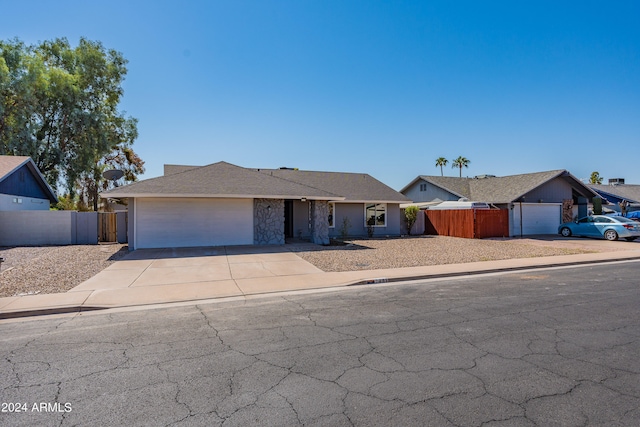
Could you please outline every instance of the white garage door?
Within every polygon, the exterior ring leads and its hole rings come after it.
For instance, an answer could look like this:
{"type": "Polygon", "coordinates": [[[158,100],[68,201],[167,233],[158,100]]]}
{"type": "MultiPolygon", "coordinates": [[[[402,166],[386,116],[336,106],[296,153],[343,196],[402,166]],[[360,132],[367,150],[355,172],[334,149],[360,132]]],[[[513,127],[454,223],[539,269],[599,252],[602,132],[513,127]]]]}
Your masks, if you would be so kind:
{"type": "Polygon", "coordinates": [[[533,203],[529,204],[525,203],[514,203],[513,216],[511,235],[515,236],[523,235],[548,234],[557,234],[558,228],[561,222],[561,204],[543,203],[533,203]],[[522,207],[522,216],[520,213],[520,207],[522,207]]]}
{"type": "Polygon", "coordinates": [[[185,247],[253,244],[253,199],[215,199],[193,198],[138,198],[135,205],[135,248],[185,247]]]}

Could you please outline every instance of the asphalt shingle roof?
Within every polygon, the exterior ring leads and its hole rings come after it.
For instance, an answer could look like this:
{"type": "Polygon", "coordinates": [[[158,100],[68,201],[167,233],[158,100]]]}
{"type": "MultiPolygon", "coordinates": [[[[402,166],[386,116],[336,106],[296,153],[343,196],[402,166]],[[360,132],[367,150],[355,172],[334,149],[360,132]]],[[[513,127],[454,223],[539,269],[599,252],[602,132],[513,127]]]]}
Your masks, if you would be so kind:
{"type": "Polygon", "coordinates": [[[626,200],[632,203],[640,203],[640,185],[628,184],[611,185],[597,184],[590,184],[589,187],[596,191],[612,195],[626,200]]]}
{"type": "Polygon", "coordinates": [[[367,174],[361,173],[331,172],[294,170],[288,169],[260,169],[261,173],[267,174],[299,183],[326,191],[337,193],[345,197],[345,201],[362,202],[393,202],[402,203],[409,202],[410,200],[390,187],[367,174]]]}
{"type": "Polygon", "coordinates": [[[16,156],[0,155],[0,181],[6,178],[9,174],[15,170],[30,159],[30,157],[24,156],[16,156]]]}
{"type": "Polygon", "coordinates": [[[571,175],[565,170],[554,170],[543,172],[531,173],[499,177],[471,178],[464,178],[433,176],[419,176],[424,180],[447,190],[461,197],[465,197],[473,201],[482,201],[490,203],[510,203],[516,201],[521,197],[536,188],[557,177],[563,176],[573,182],[574,187],[582,187],[587,195],[591,192],[589,188],[571,175]]]}
{"type": "Polygon", "coordinates": [[[128,197],[154,196],[165,197],[173,196],[226,197],[306,198],[310,199],[404,203],[410,201],[406,197],[367,174],[357,173],[327,172],[274,169],[249,169],[223,162],[200,167],[173,165],[165,165],[165,176],[149,179],[101,193],[103,197],[121,198],[128,197]]]}
{"type": "Polygon", "coordinates": [[[149,179],[137,182],[101,193],[102,197],[132,197],[149,196],[168,197],[172,196],[217,197],[240,197],[301,198],[332,200],[342,200],[341,196],[324,190],[306,186],[302,184],[224,162],[219,162],[209,165],[189,169],[169,175],[149,179]]]}

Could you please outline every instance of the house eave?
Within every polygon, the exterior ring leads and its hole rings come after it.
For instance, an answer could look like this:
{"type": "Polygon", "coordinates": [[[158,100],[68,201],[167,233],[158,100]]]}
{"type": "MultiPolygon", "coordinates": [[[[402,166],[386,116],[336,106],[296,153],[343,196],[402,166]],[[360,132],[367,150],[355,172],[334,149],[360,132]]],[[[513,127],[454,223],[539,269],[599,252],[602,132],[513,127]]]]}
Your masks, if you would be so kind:
{"type": "Polygon", "coordinates": [[[405,200],[386,200],[382,199],[378,200],[374,199],[365,199],[357,200],[345,199],[339,202],[342,203],[378,203],[395,204],[399,204],[406,203],[409,201],[405,200]]]}
{"type": "Polygon", "coordinates": [[[292,199],[320,200],[337,201],[342,201],[346,198],[339,196],[319,196],[293,195],[245,194],[213,194],[191,193],[127,193],[110,192],[106,193],[100,193],[100,197],[105,198],[117,199],[128,198],[221,198],[244,199],[283,199],[287,200],[292,199]]]}

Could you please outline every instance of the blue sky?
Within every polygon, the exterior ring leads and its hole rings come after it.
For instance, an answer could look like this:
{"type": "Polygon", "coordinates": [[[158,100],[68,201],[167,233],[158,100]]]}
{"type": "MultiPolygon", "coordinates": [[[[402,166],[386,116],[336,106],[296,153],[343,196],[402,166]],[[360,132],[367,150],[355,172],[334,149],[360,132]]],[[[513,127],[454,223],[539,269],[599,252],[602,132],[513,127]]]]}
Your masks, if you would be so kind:
{"type": "MultiPolygon", "coordinates": [[[[628,183],[640,184],[640,1],[534,1],[350,1],[346,0],[178,1],[1,1],[0,39],[18,38],[29,44],[64,36],[75,46],[82,35],[121,52],[129,62],[121,109],[139,120],[139,137],[133,148],[146,162],[145,178],[161,175],[163,163],[204,165],[222,160],[247,167],[275,168],[285,166],[311,170],[366,172],[398,190],[418,175],[440,175],[434,159],[442,156],[450,160],[462,155],[471,161],[463,176],[492,174],[500,176],[565,168],[582,180],[596,170],[605,178],[625,177],[628,183]]],[[[448,166],[444,175],[457,176],[459,172],[448,166]]]]}

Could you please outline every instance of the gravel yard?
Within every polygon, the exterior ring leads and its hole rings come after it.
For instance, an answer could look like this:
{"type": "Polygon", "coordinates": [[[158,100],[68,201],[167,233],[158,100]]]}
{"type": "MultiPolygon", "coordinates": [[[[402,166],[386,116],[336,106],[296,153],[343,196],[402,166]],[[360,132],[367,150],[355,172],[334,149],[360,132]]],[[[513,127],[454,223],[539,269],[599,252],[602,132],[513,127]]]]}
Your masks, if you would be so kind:
{"type": "Polygon", "coordinates": [[[306,246],[293,249],[297,255],[326,272],[348,271],[421,266],[521,258],[564,255],[594,252],[594,250],[565,247],[552,242],[547,246],[527,243],[526,239],[522,241],[510,239],[493,240],[489,239],[469,239],[441,236],[417,236],[404,238],[386,239],[351,240],[349,245],[321,247],[306,246]]]}
{"type": "Polygon", "coordinates": [[[6,258],[0,270],[0,297],[5,297],[23,294],[54,293],[66,292],[99,272],[129,252],[126,245],[118,244],[112,245],[85,245],[61,246],[0,248],[0,257],[6,258]]]}
{"type": "MultiPolygon", "coordinates": [[[[590,245],[590,241],[571,239],[562,242],[526,239],[467,239],[439,236],[414,236],[401,238],[352,240],[347,245],[321,246],[306,244],[288,244],[286,248],[326,272],[406,267],[507,259],[575,254],[602,251],[599,247],[590,245]]],[[[127,245],[115,244],[111,245],[92,245],[0,248],[0,257],[4,257],[6,262],[0,267],[0,297],[30,294],[38,294],[66,292],[99,272],[128,253],[127,245]]],[[[620,249],[629,242],[610,242],[620,249]]],[[[591,241],[600,244],[604,242],[591,241]]]]}

